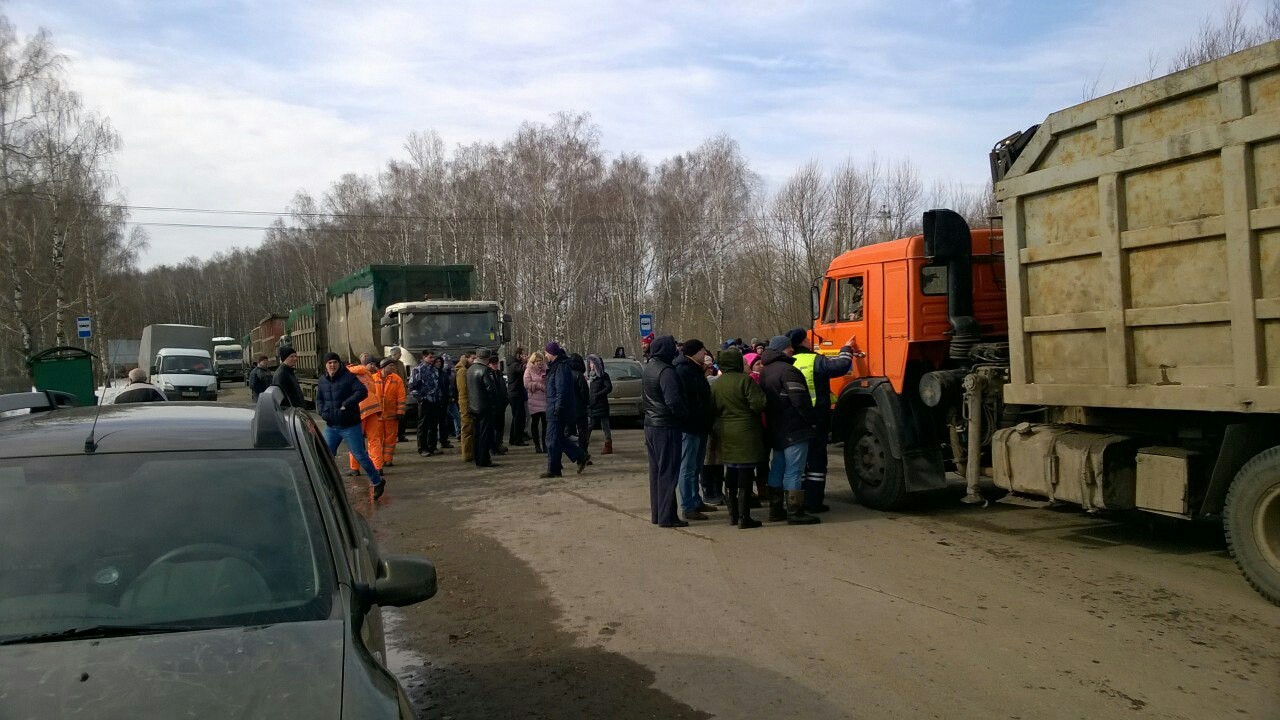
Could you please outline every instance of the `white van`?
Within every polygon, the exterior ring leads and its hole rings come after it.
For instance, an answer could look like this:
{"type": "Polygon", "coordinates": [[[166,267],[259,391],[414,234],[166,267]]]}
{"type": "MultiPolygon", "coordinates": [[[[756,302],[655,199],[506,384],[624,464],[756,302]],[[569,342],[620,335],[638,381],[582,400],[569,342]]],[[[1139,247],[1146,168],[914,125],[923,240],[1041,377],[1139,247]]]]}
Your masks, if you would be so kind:
{"type": "Polygon", "coordinates": [[[162,348],[157,352],[149,381],[163,390],[168,398],[173,401],[207,400],[214,401],[218,399],[218,379],[212,357],[208,350],[189,348],[162,348]]]}

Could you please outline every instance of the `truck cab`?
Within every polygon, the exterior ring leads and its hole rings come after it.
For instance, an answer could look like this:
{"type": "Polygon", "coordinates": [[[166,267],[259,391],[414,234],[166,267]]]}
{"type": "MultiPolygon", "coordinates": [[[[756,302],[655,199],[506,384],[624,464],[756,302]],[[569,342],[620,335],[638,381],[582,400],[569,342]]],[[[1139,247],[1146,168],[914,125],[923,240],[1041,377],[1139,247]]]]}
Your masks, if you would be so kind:
{"type": "Polygon", "coordinates": [[[219,381],[226,380],[238,380],[244,378],[245,372],[244,350],[242,345],[235,342],[233,338],[214,338],[214,362],[219,381]]]}
{"type": "Polygon", "coordinates": [[[401,358],[411,367],[426,349],[432,349],[438,354],[448,353],[454,357],[479,348],[487,348],[496,352],[509,340],[511,317],[502,312],[502,306],[496,301],[427,300],[395,303],[387,307],[381,321],[381,342],[386,353],[394,345],[403,348],[409,357],[401,358]]]}
{"type": "Polygon", "coordinates": [[[920,400],[921,382],[949,384],[952,371],[958,384],[960,369],[971,365],[971,352],[1006,353],[1008,331],[1004,285],[1003,232],[997,228],[971,229],[960,216],[946,209],[926,213],[925,233],[851,250],[834,259],[823,277],[814,282],[812,344],[816,352],[833,355],[850,336],[858,352],[852,373],[831,383],[836,402],[833,418],[833,438],[845,441],[846,465],[852,489],[866,506],[886,508],[898,507],[910,492],[944,487],[947,459],[941,449],[950,440],[946,427],[920,400]]]}

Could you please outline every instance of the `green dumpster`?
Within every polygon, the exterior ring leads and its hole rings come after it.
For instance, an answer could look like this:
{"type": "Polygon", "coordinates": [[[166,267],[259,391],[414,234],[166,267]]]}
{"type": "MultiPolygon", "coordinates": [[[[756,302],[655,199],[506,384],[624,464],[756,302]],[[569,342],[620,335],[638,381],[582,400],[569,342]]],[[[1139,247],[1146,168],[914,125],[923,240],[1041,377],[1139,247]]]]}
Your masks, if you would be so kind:
{"type": "Polygon", "coordinates": [[[39,390],[54,390],[74,395],[78,406],[87,406],[96,404],[93,361],[96,357],[93,353],[80,348],[65,346],[47,349],[29,358],[27,362],[34,386],[39,390]]]}

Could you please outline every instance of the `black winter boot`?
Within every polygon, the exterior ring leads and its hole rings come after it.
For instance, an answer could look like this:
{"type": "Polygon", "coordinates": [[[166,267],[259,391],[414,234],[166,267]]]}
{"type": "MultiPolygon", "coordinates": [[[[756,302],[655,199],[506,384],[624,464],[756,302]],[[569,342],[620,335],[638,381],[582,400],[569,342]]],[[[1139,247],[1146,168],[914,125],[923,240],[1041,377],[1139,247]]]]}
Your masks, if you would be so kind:
{"type": "Polygon", "coordinates": [[[737,525],[739,521],[739,506],[738,495],[735,490],[736,482],[732,480],[727,480],[724,493],[725,503],[728,511],[729,525],[737,525]]]}
{"type": "Polygon", "coordinates": [[[786,522],[790,525],[808,525],[820,523],[820,518],[806,513],[804,509],[805,502],[804,497],[804,491],[787,491],[788,518],[786,522]]]}
{"type": "MultiPolygon", "coordinates": [[[[739,529],[746,529],[757,528],[761,526],[761,522],[752,518],[750,514],[750,509],[751,489],[750,484],[743,482],[738,488],[736,494],[736,501],[739,508],[739,514],[738,525],[739,529]]],[[[728,496],[731,502],[733,502],[733,496],[728,496]]]]}
{"type": "Polygon", "coordinates": [[[768,521],[784,521],[788,519],[787,511],[784,505],[784,491],[769,486],[769,492],[768,499],[770,507],[768,521]]]}

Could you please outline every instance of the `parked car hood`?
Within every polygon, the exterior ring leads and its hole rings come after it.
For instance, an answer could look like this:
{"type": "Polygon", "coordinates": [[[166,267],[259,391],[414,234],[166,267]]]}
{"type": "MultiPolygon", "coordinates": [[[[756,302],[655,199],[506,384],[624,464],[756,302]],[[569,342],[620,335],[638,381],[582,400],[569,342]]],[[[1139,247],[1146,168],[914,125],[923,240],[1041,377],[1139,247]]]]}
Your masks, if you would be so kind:
{"type": "Polygon", "coordinates": [[[216,718],[339,718],[342,710],[343,628],[340,620],[324,620],[270,626],[17,645],[0,648],[0,717],[22,720],[29,718],[118,718],[123,717],[216,718]]]}

